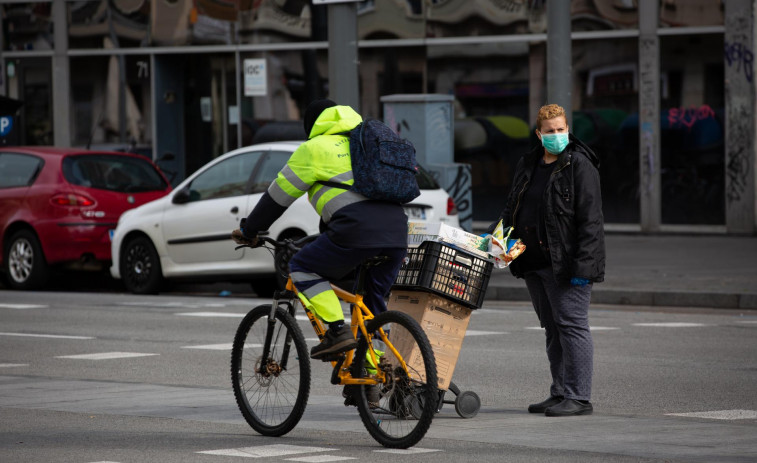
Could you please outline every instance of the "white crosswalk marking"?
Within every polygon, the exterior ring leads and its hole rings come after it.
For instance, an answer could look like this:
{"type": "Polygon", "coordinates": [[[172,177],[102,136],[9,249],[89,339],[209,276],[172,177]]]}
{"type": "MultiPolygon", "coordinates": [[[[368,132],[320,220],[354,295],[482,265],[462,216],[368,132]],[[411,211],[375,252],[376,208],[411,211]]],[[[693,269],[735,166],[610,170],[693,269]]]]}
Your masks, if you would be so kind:
{"type": "Polygon", "coordinates": [[[46,308],[50,307],[46,305],[26,304],[0,304],[0,308],[6,308],[11,309],[22,310],[40,308],[46,308]]]}
{"type": "Polygon", "coordinates": [[[213,312],[188,312],[186,313],[177,313],[174,315],[180,316],[203,317],[207,317],[212,318],[210,317],[233,318],[242,318],[247,314],[241,313],[235,313],[213,312]]]}
{"type": "Polygon", "coordinates": [[[28,364],[20,364],[4,363],[0,363],[0,368],[4,368],[21,367],[25,367],[30,365],[28,364]]]}
{"type": "Polygon", "coordinates": [[[214,450],[197,452],[201,454],[242,457],[258,458],[265,457],[277,457],[307,453],[324,452],[332,452],[339,449],[279,444],[264,446],[214,450]]]}
{"type": "MultiPolygon", "coordinates": [[[[617,330],[621,328],[614,327],[592,326],[590,326],[590,330],[593,331],[602,331],[617,330]]],[[[526,327],[523,329],[530,330],[544,330],[542,329],[544,328],[535,326],[533,327],[526,327]]]]}
{"type": "Polygon", "coordinates": [[[42,338],[63,339],[86,340],[96,339],[97,338],[86,336],[81,336],[59,335],[42,334],[22,333],[18,333],[0,332],[0,336],[28,337],[42,338]]]}
{"type": "Polygon", "coordinates": [[[408,455],[424,453],[437,452],[441,450],[436,449],[432,449],[412,447],[407,449],[386,449],[374,450],[374,452],[381,453],[401,454],[408,455]]]}
{"type": "Polygon", "coordinates": [[[496,335],[507,334],[509,333],[503,332],[489,331],[467,330],[465,334],[465,336],[471,336],[492,335],[496,335]]]}
{"type": "Polygon", "coordinates": [[[698,412],[684,413],[674,413],[666,414],[669,416],[675,416],[710,419],[725,420],[757,419],[757,411],[753,410],[723,410],[719,411],[698,412]]]}
{"type": "Polygon", "coordinates": [[[702,327],[707,325],[699,323],[681,322],[661,322],[659,323],[634,323],[633,326],[648,327],[669,327],[673,328],[686,327],[702,327]]]}
{"type": "MultiPolygon", "coordinates": [[[[204,345],[194,346],[183,346],[182,349],[188,349],[211,350],[231,350],[233,345],[232,343],[225,343],[221,344],[204,345]]],[[[262,345],[255,345],[249,347],[262,347],[262,345]]]]}
{"type": "Polygon", "coordinates": [[[350,460],[357,459],[356,457],[337,456],[331,455],[313,455],[315,456],[310,456],[293,458],[285,459],[287,461],[293,461],[311,463],[324,463],[329,462],[350,460]]]}
{"type": "Polygon", "coordinates": [[[108,353],[85,354],[65,356],[57,356],[56,358],[74,359],[95,360],[104,360],[126,358],[132,358],[150,356],[155,356],[160,354],[148,353],[140,353],[118,352],[106,352],[108,353]]]}

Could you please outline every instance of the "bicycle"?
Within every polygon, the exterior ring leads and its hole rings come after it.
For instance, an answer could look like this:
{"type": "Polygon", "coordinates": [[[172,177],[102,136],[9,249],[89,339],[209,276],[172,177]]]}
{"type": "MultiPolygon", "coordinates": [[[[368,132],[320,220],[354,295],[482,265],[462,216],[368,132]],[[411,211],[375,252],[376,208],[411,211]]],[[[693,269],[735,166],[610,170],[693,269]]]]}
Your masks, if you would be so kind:
{"type": "MultiPolygon", "coordinates": [[[[354,350],[324,359],[332,364],[331,384],[345,385],[357,407],[362,422],[372,437],[383,446],[393,448],[408,448],[418,443],[425,435],[436,411],[438,399],[436,362],[432,348],[425,333],[416,321],[405,313],[390,310],[374,316],[363,300],[365,269],[383,262],[386,257],[375,257],[365,261],[358,269],[355,295],[331,284],[339,300],[349,303],[351,308],[351,329],[359,344],[354,350]]],[[[240,323],[233,342],[231,362],[231,376],[236,402],[246,421],[257,432],[266,436],[282,436],[294,428],[303,415],[310,392],[310,358],[304,335],[294,318],[299,306],[303,308],[320,341],[327,328],[300,299],[292,281],[288,277],[285,290],[275,291],[272,303],[259,306],[251,310],[240,323]]],[[[287,239],[277,241],[266,236],[258,236],[265,247],[274,252],[277,270],[285,269],[289,258],[314,236],[296,240],[287,239]]],[[[251,246],[241,245],[237,249],[251,246]]]]}

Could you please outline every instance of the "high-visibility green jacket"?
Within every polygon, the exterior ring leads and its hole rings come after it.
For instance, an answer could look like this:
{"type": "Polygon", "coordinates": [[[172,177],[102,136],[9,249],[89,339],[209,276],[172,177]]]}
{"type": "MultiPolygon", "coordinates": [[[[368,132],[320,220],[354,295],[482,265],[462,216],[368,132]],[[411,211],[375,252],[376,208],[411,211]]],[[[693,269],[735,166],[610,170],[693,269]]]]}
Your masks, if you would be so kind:
{"type": "Polygon", "coordinates": [[[354,184],[349,147],[349,139],[345,134],[362,122],[361,116],[348,106],[335,106],[324,110],[313,126],[308,141],[304,143],[294,152],[285,166],[268,189],[268,193],[277,204],[287,207],[307,192],[309,201],[325,223],[328,223],[335,212],[347,205],[367,200],[364,196],[342,188],[320,184],[321,181],[349,185],[354,184]]]}
{"type": "Polygon", "coordinates": [[[306,142],[296,150],[248,217],[244,230],[246,235],[253,236],[269,227],[296,199],[307,193],[309,201],[322,219],[321,230],[340,245],[351,247],[406,247],[407,220],[402,207],[397,204],[372,200],[346,189],[322,184],[318,182],[332,182],[345,185],[354,184],[349,146],[349,137],[345,134],[362,122],[361,116],[348,106],[334,106],[324,110],[316,120],[306,142]]]}

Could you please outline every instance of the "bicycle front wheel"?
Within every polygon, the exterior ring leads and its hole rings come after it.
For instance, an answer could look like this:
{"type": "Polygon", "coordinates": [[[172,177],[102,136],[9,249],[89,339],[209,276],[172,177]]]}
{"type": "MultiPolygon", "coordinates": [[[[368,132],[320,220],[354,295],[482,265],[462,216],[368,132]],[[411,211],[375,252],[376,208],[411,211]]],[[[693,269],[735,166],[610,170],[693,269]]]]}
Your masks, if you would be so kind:
{"type": "MultiPolygon", "coordinates": [[[[426,335],[417,322],[407,314],[395,311],[387,311],[377,316],[366,324],[367,332],[374,332],[382,327],[389,332],[389,341],[402,356],[407,366],[407,371],[403,369],[397,358],[387,346],[377,368],[385,372],[386,381],[375,386],[354,386],[353,393],[362,421],[373,438],[386,447],[395,448],[408,448],[418,443],[425,435],[429,428],[436,410],[438,399],[437,373],[434,353],[426,335]]],[[[368,342],[361,336],[355,355],[352,373],[354,377],[370,376],[376,369],[367,359],[368,342]]]]}
{"type": "Polygon", "coordinates": [[[256,307],[248,313],[238,327],[232,348],[231,375],[234,393],[237,404],[248,424],[257,432],[266,436],[281,436],[292,430],[302,417],[309,397],[310,381],[310,367],[308,351],[304,337],[294,318],[285,309],[276,308],[274,321],[270,326],[270,343],[267,354],[264,358],[264,348],[269,330],[268,316],[271,311],[271,304],[256,307]]]}

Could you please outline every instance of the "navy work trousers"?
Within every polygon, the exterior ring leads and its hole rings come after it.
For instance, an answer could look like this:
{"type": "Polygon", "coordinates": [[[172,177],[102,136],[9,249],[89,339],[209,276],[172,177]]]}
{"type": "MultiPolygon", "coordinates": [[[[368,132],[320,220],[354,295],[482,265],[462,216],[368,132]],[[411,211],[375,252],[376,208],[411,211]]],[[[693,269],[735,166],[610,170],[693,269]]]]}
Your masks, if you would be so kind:
{"type": "MultiPolygon", "coordinates": [[[[376,256],[388,256],[390,260],[377,266],[369,267],[365,280],[365,288],[364,301],[367,307],[376,315],[387,310],[385,298],[387,298],[407,252],[407,248],[351,248],[343,247],[331,241],[326,234],[321,234],[318,238],[301,249],[292,259],[289,265],[290,273],[300,272],[317,274],[327,281],[334,282],[342,279],[367,259],[376,256]]],[[[298,283],[298,290],[305,290],[298,283]]],[[[317,284],[318,280],[311,283],[317,284]]]]}

